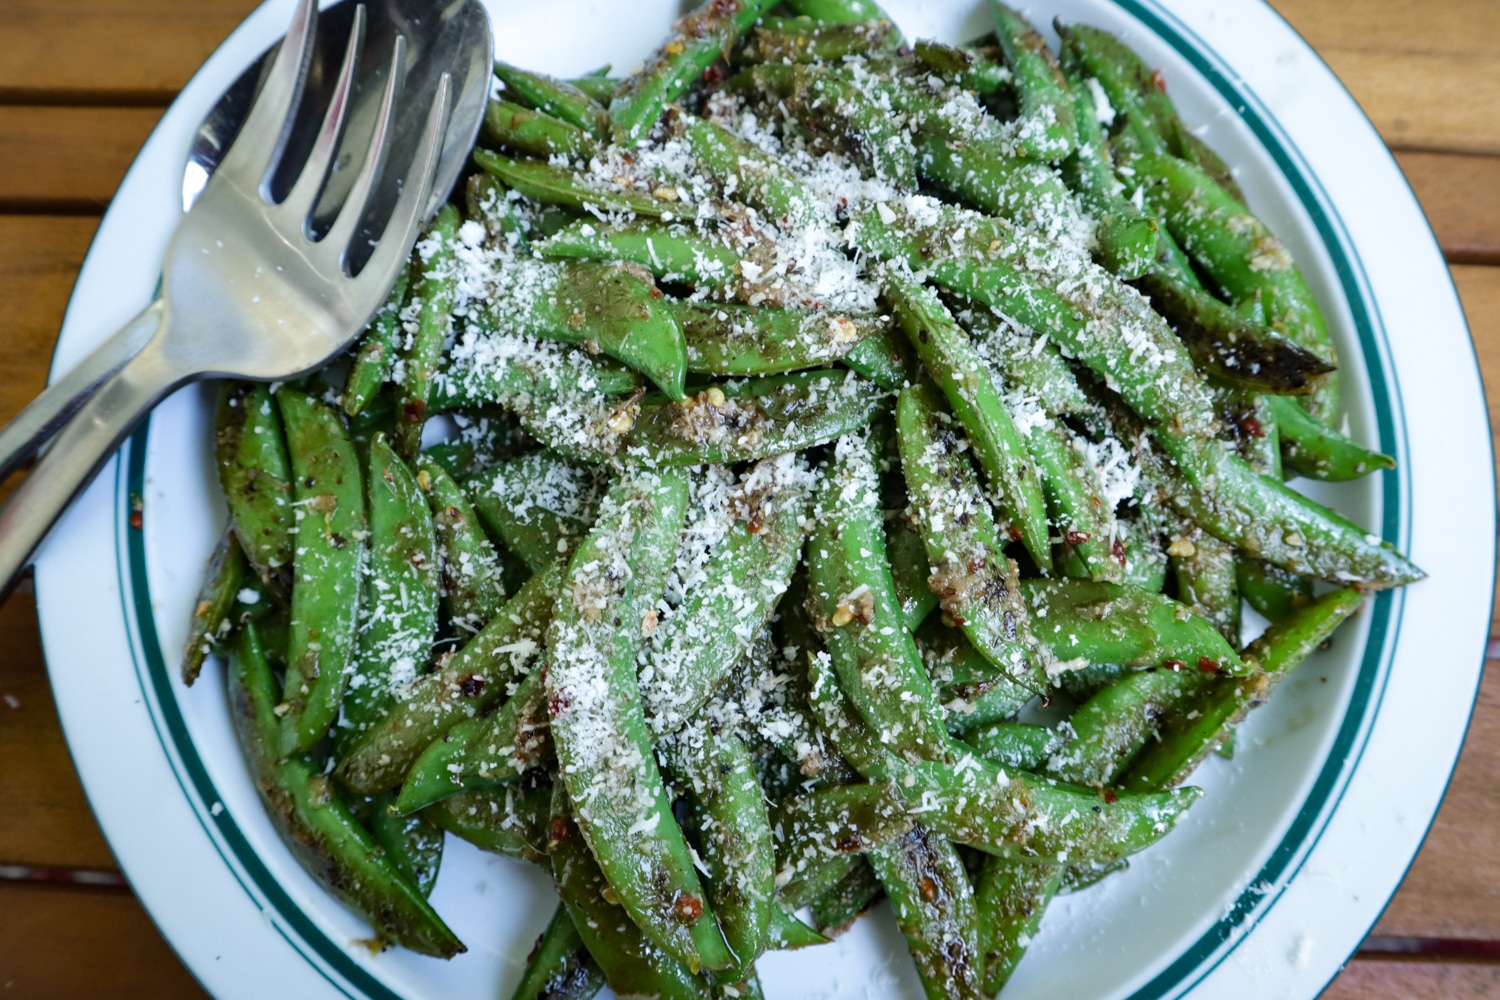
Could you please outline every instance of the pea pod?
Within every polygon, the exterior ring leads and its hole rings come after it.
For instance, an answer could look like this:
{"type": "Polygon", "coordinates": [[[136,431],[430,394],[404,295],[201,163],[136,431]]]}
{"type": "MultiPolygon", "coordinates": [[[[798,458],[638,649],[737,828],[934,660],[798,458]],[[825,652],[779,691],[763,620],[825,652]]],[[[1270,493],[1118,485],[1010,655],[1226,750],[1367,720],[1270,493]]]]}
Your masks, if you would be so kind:
{"type": "Polygon", "coordinates": [[[1249,669],[1210,621],[1195,614],[1179,602],[1129,586],[1080,580],[1023,580],[1020,587],[1031,616],[1035,636],[1058,660],[1145,666],[1184,664],[1194,670],[1222,670],[1239,674],[1249,669]]]}
{"type": "Polygon", "coordinates": [[[985,961],[982,986],[986,995],[997,995],[1005,986],[1031,941],[1035,938],[1045,909],[1059,889],[1064,869],[1060,866],[1010,861],[996,857],[986,857],[976,888],[976,904],[979,915],[979,938],[985,961]]]}
{"type": "Polygon", "coordinates": [[[734,62],[739,65],[754,63],[774,63],[835,62],[847,56],[866,56],[895,51],[900,44],[899,34],[889,20],[877,20],[826,24],[806,19],[776,19],[764,20],[749,33],[744,44],[734,52],[734,62]]]}
{"type": "Polygon", "coordinates": [[[1241,601],[1237,581],[1235,552],[1223,542],[1194,528],[1177,536],[1167,550],[1176,582],[1179,600],[1213,623],[1232,646],[1240,646],[1241,601]]]}
{"type": "Polygon", "coordinates": [[[1011,69],[1020,104],[1020,115],[1015,124],[1017,133],[1016,148],[1020,155],[1047,162],[1058,162],[1073,152],[1077,142],[1074,109],[1067,82],[1056,59],[1042,38],[1025,18],[998,0],[990,0],[989,5],[998,39],[1011,69]]]}
{"type": "Polygon", "coordinates": [[[658,396],[626,401],[582,413],[558,407],[527,409],[520,414],[527,429],[550,448],[567,457],[584,462],[608,462],[617,457],[626,462],[667,466],[736,463],[814,447],[867,424],[881,402],[869,383],[850,372],[833,369],[816,369],[804,372],[719,383],[705,388],[678,404],[658,396]]]}
{"type": "Polygon", "coordinates": [[[621,83],[608,109],[615,141],[626,146],[638,145],[660,118],[665,107],[701,76],[722,55],[727,54],[737,38],[774,4],[772,0],[713,0],[694,9],[676,23],[669,38],[646,62],[642,69],[621,83]]]}
{"type": "Polygon", "coordinates": [[[809,612],[832,658],[832,664],[857,710],[886,743],[902,754],[945,760],[949,750],[940,710],[911,635],[902,626],[887,557],[872,435],[865,433],[846,435],[835,443],[832,463],[826,471],[815,505],[817,522],[808,543],[809,612]]]}
{"type": "Polygon", "coordinates": [[[1292,399],[1269,395],[1266,400],[1279,432],[1284,463],[1292,472],[1318,480],[1339,482],[1354,479],[1382,469],[1394,469],[1397,465],[1393,458],[1365,448],[1314,419],[1292,399]]]}
{"type": "Polygon", "coordinates": [[[453,655],[441,661],[436,671],[417,680],[406,697],[366,731],[347,752],[336,773],[341,781],[357,794],[373,794],[395,787],[419,755],[457,722],[474,716],[509,695],[510,688],[532,671],[550,620],[560,581],[561,567],[554,566],[534,575],[489,623],[453,655]]]}
{"type": "Polygon", "coordinates": [[[961,310],[956,314],[962,325],[970,332],[973,343],[982,360],[1001,381],[1028,400],[1033,399],[1043,412],[1050,417],[1091,413],[1096,406],[1079,385],[1078,380],[1056,343],[1051,338],[1018,331],[1012,323],[984,306],[961,310]]]}
{"type": "Polygon", "coordinates": [[[791,873],[813,871],[823,859],[840,855],[862,854],[889,843],[910,831],[913,822],[900,796],[885,784],[852,784],[832,787],[794,797],[779,804],[770,819],[776,842],[776,866],[778,872],[791,873]]]}
{"type": "Polygon", "coordinates": [[[1065,552],[1077,559],[1085,576],[1093,580],[1121,582],[1124,576],[1122,561],[1115,553],[1114,546],[1118,533],[1114,512],[1102,500],[1107,494],[1097,468],[1090,458],[1085,444],[1060,422],[1048,421],[1031,427],[1025,437],[1027,448],[1039,472],[1046,494],[1053,524],[1059,529],[1065,552]]]}
{"type": "Polygon", "coordinates": [[[1257,559],[1241,558],[1236,561],[1237,586],[1247,603],[1269,621],[1276,622],[1312,600],[1313,587],[1310,580],[1257,559]]]}
{"type": "Polygon", "coordinates": [[[506,280],[487,303],[487,309],[479,324],[480,328],[574,344],[591,345],[643,373],[674,399],[682,399],[686,354],[681,329],[671,311],[665,307],[649,273],[633,265],[589,262],[548,262],[518,259],[507,265],[506,280]]]}
{"type": "Polygon", "coordinates": [[[294,512],[291,468],[280,411],[265,384],[221,381],[215,415],[215,453],[219,482],[230,511],[230,524],[251,567],[276,593],[289,594],[293,549],[294,512]]]}
{"type": "Polygon", "coordinates": [[[779,226],[791,232],[824,220],[825,210],[794,175],[779,160],[712,120],[683,116],[677,123],[691,148],[699,168],[725,188],[726,192],[763,213],[779,226]]]}
{"type": "Polygon", "coordinates": [[[388,381],[403,332],[401,317],[410,284],[410,268],[401,268],[398,273],[395,284],[386,302],[371,321],[356,353],[343,392],[342,403],[345,413],[352,417],[365,410],[381,387],[388,381]]]}
{"type": "Polygon", "coordinates": [[[424,454],[416,460],[417,478],[431,508],[441,575],[441,597],[446,617],[460,630],[476,632],[495,617],[505,603],[501,566],[495,549],[485,534],[467,495],[442,466],[424,454]]]}
{"type": "Polygon", "coordinates": [[[495,75],[504,86],[504,92],[521,102],[581,129],[599,140],[605,138],[608,131],[608,119],[604,107],[573,83],[519,68],[498,60],[494,67],[495,75]]]}
{"type": "Polygon", "coordinates": [[[937,689],[949,730],[961,733],[1011,717],[1037,694],[1036,685],[1029,678],[1018,681],[995,669],[992,663],[978,652],[958,628],[946,625],[937,618],[930,618],[922,627],[916,637],[929,675],[937,689]]]}
{"type": "Polygon", "coordinates": [[[1334,630],[1361,607],[1365,595],[1354,587],[1327,593],[1277,622],[1244,651],[1244,658],[1259,668],[1251,677],[1227,679],[1208,688],[1161,731],[1161,738],[1140,755],[1121,779],[1121,786],[1132,789],[1163,788],[1179,784],[1211,752],[1227,738],[1250,710],[1267,700],[1279,682],[1306,659],[1334,630]]]}
{"type": "Polygon", "coordinates": [[[686,793],[689,823],[697,830],[699,848],[713,910],[738,970],[748,971],[770,944],[770,929],[774,907],[775,855],[765,801],[749,753],[743,742],[730,731],[714,732],[706,722],[698,722],[664,747],[665,766],[686,793]]]}
{"type": "Polygon", "coordinates": [[[687,351],[687,371],[719,376],[747,376],[776,374],[814,367],[837,361],[884,326],[879,321],[827,311],[811,311],[727,304],[703,304],[684,301],[672,304],[682,327],[687,351]]]}
{"type": "Polygon", "coordinates": [[[509,405],[516,401],[628,394],[639,390],[644,382],[636,371],[610,358],[593,356],[584,348],[535,337],[469,330],[447,354],[447,365],[437,376],[429,406],[432,413],[492,404],[509,405]]]}
{"type": "Polygon", "coordinates": [[[709,549],[697,582],[688,588],[682,600],[659,625],[641,657],[637,675],[645,714],[651,730],[659,736],[677,731],[689,722],[723,683],[772,616],[802,552],[812,474],[804,462],[792,453],[761,461],[730,488],[712,515],[712,524],[725,532],[709,549]]]}
{"type": "Polygon", "coordinates": [[[812,904],[810,915],[818,934],[826,940],[836,937],[852,926],[855,920],[885,894],[884,888],[867,860],[861,858],[853,869],[812,904]]]}
{"type": "Polygon", "coordinates": [[[1009,68],[992,55],[994,48],[950,46],[928,39],[918,39],[912,47],[914,56],[926,68],[945,82],[973,92],[982,97],[993,95],[1008,86],[1013,78],[1009,68]]]}
{"type": "Polygon", "coordinates": [[[457,278],[455,272],[455,250],[460,215],[452,205],[445,205],[434,218],[425,236],[417,245],[416,254],[420,264],[420,277],[414,291],[417,306],[416,329],[407,337],[401,360],[396,396],[398,416],[391,441],[397,452],[408,459],[419,450],[429,402],[443,347],[450,331],[457,278]]]}
{"type": "Polygon", "coordinates": [[[607,480],[598,467],[572,462],[548,451],[535,451],[509,459],[465,483],[477,514],[487,529],[535,573],[567,556],[592,526],[607,480]]]}
{"type": "Polygon", "coordinates": [[[1164,718],[1184,704],[1211,680],[1194,665],[1130,672],[1097,692],[1074,713],[1069,722],[1074,734],[1049,760],[1045,770],[1049,775],[1074,784],[1099,787],[1113,784],[1148,744],[1164,718]]]}
{"type": "Polygon", "coordinates": [[[1149,422],[1184,436],[1208,436],[1215,424],[1208,391],[1169,328],[1133,292],[1090,263],[1000,221],[939,204],[908,199],[903,204],[885,204],[857,215],[853,242],[874,256],[898,260],[925,271],[932,282],[981,302],[1054,339],[1118,391],[1129,406],[1149,422]]]}
{"type": "Polygon", "coordinates": [[[528,958],[526,967],[511,1000],[591,1000],[606,984],[605,977],[589,955],[565,904],[560,903],[548,925],[536,942],[528,958]]]}
{"type": "Polygon", "coordinates": [[[929,558],[923,537],[909,522],[905,514],[887,521],[886,530],[887,555],[901,621],[906,629],[915,633],[939,603],[939,597],[928,584],[929,558]]]}
{"type": "Polygon", "coordinates": [[[982,1000],[985,996],[980,986],[985,960],[980,948],[978,916],[973,891],[963,864],[950,842],[919,825],[893,845],[871,852],[869,860],[888,895],[929,1000],[982,1000]]]}
{"type": "Polygon", "coordinates": [[[798,15],[807,17],[820,24],[843,24],[873,21],[890,21],[889,16],[875,0],[789,0],[787,5],[798,15]]]}
{"type": "Polygon", "coordinates": [[[306,756],[281,757],[281,722],[276,712],[275,682],[252,622],[241,633],[229,675],[231,714],[241,748],[256,778],[256,786],[282,838],[304,869],[370,924],[379,936],[423,954],[447,958],[467,950],[411,883],[398,870],[345,806],[329,779],[306,756]]]}
{"type": "Polygon", "coordinates": [[[1065,741],[1060,731],[1043,726],[1014,722],[994,723],[965,735],[965,742],[985,758],[1006,769],[1039,772],[1049,757],[1062,748],[1065,741]]]}
{"type": "MultiPolygon", "coordinates": [[[[231,638],[234,624],[232,613],[249,568],[232,528],[227,528],[211,557],[204,583],[194,610],[184,651],[181,672],[184,683],[189,686],[196,680],[206,657],[231,638]]],[[[252,590],[258,601],[259,593],[252,590]]]]}
{"type": "Polygon", "coordinates": [[[291,628],[284,699],[288,707],[282,719],[281,751],[285,754],[305,751],[323,738],[338,716],[355,644],[364,554],[360,541],[366,529],[364,485],[358,456],[338,414],[329,407],[285,386],[275,394],[286,426],[298,517],[291,603],[291,628]]]}
{"type": "MultiPolygon", "coordinates": [[[[918,165],[916,152],[908,136],[885,107],[856,82],[821,67],[802,65],[790,69],[789,84],[782,98],[799,128],[808,131],[819,146],[847,156],[876,179],[902,191],[915,191],[918,183],[918,165]]],[[[786,67],[760,67],[761,70],[780,70],[786,67]]],[[[773,79],[772,73],[762,73],[762,79],[773,79]]]]}
{"type": "Polygon", "coordinates": [[[450,797],[424,810],[421,816],[437,827],[462,839],[487,852],[535,863],[543,863],[548,846],[549,805],[552,795],[551,785],[544,781],[537,783],[523,782],[492,792],[471,792],[450,797]]]}
{"type": "MultiPolygon", "coordinates": [[[[991,495],[1037,565],[1047,572],[1051,566],[1046,503],[1036,470],[1029,457],[1025,440],[1017,429],[996,388],[993,380],[963,331],[931,290],[893,270],[882,283],[899,323],[951,407],[990,486],[991,495]]],[[[932,439],[932,430],[919,434],[920,410],[933,411],[931,400],[918,406],[918,397],[909,389],[911,434],[932,439]]],[[[903,450],[904,461],[917,455],[915,439],[911,449],[903,450]]]]}
{"type": "Polygon", "coordinates": [[[847,351],[841,359],[841,363],[886,390],[896,391],[915,379],[915,358],[909,344],[883,324],[870,332],[847,351]]]}
{"type": "Polygon", "coordinates": [[[426,669],[436,631],[439,596],[439,562],[433,520],[417,480],[381,434],[372,439],[369,451],[369,553],[357,644],[343,703],[337,742],[341,749],[351,747],[360,734],[374,724],[426,669]]]}
{"type": "Polygon", "coordinates": [[[621,78],[608,76],[607,73],[574,78],[565,82],[576,88],[589,98],[603,106],[608,104],[622,81],[621,78]]]}
{"type": "Polygon", "coordinates": [[[480,134],[485,142],[523,155],[542,158],[558,155],[586,159],[595,153],[598,144],[588,131],[544,112],[531,109],[500,99],[492,99],[486,106],[480,134]]]}
{"type": "Polygon", "coordinates": [[[579,211],[597,210],[630,213],[651,218],[675,217],[681,207],[677,202],[660,199],[650,193],[617,186],[605,187],[587,180],[576,171],[538,161],[516,160],[484,149],[475,149],[472,156],[478,166],[521,194],[545,205],[555,205],[579,211]]]}
{"type": "Polygon", "coordinates": [[[607,879],[575,821],[564,785],[560,781],[554,792],[548,846],[556,887],[588,952],[618,995],[649,996],[669,1000],[705,1000],[709,990],[689,970],[651,942],[605,895],[619,892],[607,879]]]}
{"type": "Polygon", "coordinates": [[[616,224],[599,223],[595,220],[577,222],[553,235],[538,248],[543,258],[561,260],[620,261],[631,263],[650,271],[657,279],[708,289],[727,291],[741,286],[740,265],[744,255],[723,241],[690,225],[642,220],[616,224]]]}
{"type": "Polygon", "coordinates": [[[943,418],[935,392],[922,385],[904,389],[897,407],[898,441],[912,509],[920,526],[931,571],[928,582],[948,617],[960,626],[973,645],[1003,674],[1020,685],[1044,685],[1046,660],[1029,630],[1025,607],[1018,594],[1016,565],[1005,556],[997,529],[972,468],[962,454],[962,444],[943,418]]]}
{"type": "Polygon", "coordinates": [[[388,809],[395,798],[388,792],[374,797],[368,822],[372,836],[394,866],[429,899],[438,879],[444,844],[443,831],[426,818],[419,816],[397,816],[388,809]]]}
{"type": "Polygon", "coordinates": [[[686,515],[687,481],[680,473],[629,470],[604,498],[595,526],[570,561],[557,611],[548,632],[547,686],[552,732],[561,774],[573,798],[579,828],[626,912],[656,945],[690,967],[724,968],[733,962],[713,920],[652,753],[652,742],[642,709],[635,667],[648,619],[660,599],[686,515]]]}

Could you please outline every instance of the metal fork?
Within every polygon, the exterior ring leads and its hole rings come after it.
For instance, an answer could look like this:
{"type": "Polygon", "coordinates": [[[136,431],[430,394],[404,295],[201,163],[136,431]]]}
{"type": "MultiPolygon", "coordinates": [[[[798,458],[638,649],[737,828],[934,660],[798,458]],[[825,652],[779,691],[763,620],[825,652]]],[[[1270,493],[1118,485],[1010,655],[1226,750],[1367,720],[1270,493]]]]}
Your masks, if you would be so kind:
{"type": "Polygon", "coordinates": [[[0,513],[0,593],[8,589],[58,517],[152,406],[175,388],[202,377],[234,377],[268,381],[297,376],[322,365],[345,349],[379,308],[416,241],[449,114],[451,79],[445,72],[427,115],[419,146],[385,225],[364,218],[389,153],[403,71],[404,42],[397,38],[374,131],[358,173],[327,234],[315,240],[311,233],[312,212],[325,186],[344,127],[364,34],[364,8],[357,10],[337,82],[311,152],[285,199],[273,203],[268,186],[282,156],[306,81],[318,14],[315,0],[300,0],[291,26],[237,138],[200,197],[174,233],[166,253],[161,296],[111,339],[119,345],[118,365],[108,356],[90,376],[100,388],[82,404],[0,513]],[[350,249],[369,227],[381,236],[358,274],[350,274],[350,249]]]}

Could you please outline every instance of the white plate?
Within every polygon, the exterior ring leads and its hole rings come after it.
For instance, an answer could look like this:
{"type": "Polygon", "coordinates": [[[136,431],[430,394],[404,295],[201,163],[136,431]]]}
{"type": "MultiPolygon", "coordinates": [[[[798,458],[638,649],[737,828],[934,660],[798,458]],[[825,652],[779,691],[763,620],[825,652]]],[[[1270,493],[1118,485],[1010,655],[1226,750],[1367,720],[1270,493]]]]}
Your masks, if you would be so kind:
{"type": "MultiPolygon", "coordinates": [[[[1209,793],[1171,837],[1136,859],[1129,872],[1055,903],[1006,998],[1315,997],[1378,917],[1420,844],[1452,771],[1473,702],[1490,620],[1495,514],[1490,436],[1477,365],[1448,271],[1416,202],[1377,134],[1326,66],[1267,5],[1249,0],[1055,0],[1036,9],[1116,29],[1162,70],[1183,113],[1238,170],[1253,207],[1287,241],[1326,311],[1339,343],[1353,435],[1398,458],[1401,469],[1317,494],[1407,552],[1432,578],[1406,590],[1381,595],[1242,729],[1235,761],[1209,760],[1196,779],[1209,793]]],[[[506,997],[553,906],[550,881],[537,869],[450,842],[433,902],[471,949],[449,963],[397,951],[372,956],[355,941],[369,932],[300,870],[270,828],[230,734],[221,672],[210,668],[191,691],[175,680],[175,665],[206,558],[224,516],[212,479],[207,392],[195,387],[168,399],[105,470],[47,543],[36,564],[39,619],[61,718],[87,793],[118,860],[170,943],[209,991],[222,997],[506,997]],[[129,526],[134,501],[142,503],[144,529],[129,526]]],[[[64,367],[149,301],[177,211],[180,176],[192,131],[220,92],[288,23],[292,0],[269,0],[214,54],[162,120],[121,186],[82,269],[56,354],[64,367]]],[[[605,61],[628,69],[653,47],[678,9],[677,1],[554,0],[541,5],[491,0],[500,57],[556,73],[582,73],[605,61]]],[[[919,997],[920,990],[888,913],[880,910],[830,947],[764,958],[761,975],[769,997],[919,997]]],[[[979,0],[891,0],[887,8],[909,35],[963,40],[986,29],[979,0]]]]}

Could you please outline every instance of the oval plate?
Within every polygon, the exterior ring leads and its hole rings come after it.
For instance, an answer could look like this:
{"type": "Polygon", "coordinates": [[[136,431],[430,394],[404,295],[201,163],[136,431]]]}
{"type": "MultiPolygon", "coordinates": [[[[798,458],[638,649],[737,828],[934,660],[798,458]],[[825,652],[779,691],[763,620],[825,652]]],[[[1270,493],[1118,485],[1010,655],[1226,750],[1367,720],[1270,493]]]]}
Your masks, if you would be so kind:
{"type": "MultiPolygon", "coordinates": [[[[1118,876],[1055,903],[1006,998],[1315,997],[1354,950],[1397,887],[1434,816],[1465,733],[1488,635],[1494,573],[1495,496],[1490,434],[1477,364],[1449,273],[1417,203],[1376,132],[1326,66],[1269,6],[1244,0],[1054,0],[1045,11],[1115,29],[1160,68],[1187,121],[1237,169],[1252,206],[1289,245],[1328,315],[1343,361],[1351,433],[1399,459],[1400,470],[1314,493],[1410,554],[1431,578],[1402,592],[1382,594],[1241,730],[1234,761],[1211,759],[1194,778],[1208,793],[1177,831],[1118,876]],[[1452,529],[1478,536],[1453,545],[1452,529]]],[[[184,689],[175,667],[206,559],[224,518],[212,471],[208,393],[200,386],[166,400],[72,509],[36,560],[37,607],[59,712],[81,779],[117,859],[162,932],[207,990],[221,997],[506,997],[555,901],[545,873],[451,840],[433,901],[471,950],[446,964],[396,950],[373,956],[359,943],[370,931],[307,877],[275,836],[232,739],[220,670],[184,689]]],[[[195,127],[220,94],[289,23],[290,0],[271,0],[248,19],[207,62],[161,121],[123,182],[81,271],[55,356],[65,367],[151,299],[163,249],[178,215],[182,170],[195,127]]],[[[490,3],[499,57],[563,75],[636,64],[656,45],[679,8],[675,0],[601,6],[589,0],[559,0],[543,5],[490,3]]],[[[831,946],[764,958],[760,972],[768,997],[921,996],[890,914],[882,907],[831,946]]],[[[961,40],[987,31],[982,3],[893,0],[886,6],[909,36],[961,40]]]]}

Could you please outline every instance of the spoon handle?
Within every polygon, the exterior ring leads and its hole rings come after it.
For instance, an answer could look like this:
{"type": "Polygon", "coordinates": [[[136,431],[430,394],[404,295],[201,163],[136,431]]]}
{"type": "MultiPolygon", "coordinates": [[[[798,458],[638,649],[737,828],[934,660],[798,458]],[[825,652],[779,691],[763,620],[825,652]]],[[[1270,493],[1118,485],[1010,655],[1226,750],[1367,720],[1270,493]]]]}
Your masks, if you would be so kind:
{"type": "Polygon", "coordinates": [[[52,438],[93,394],[140,351],[156,332],[161,322],[163,303],[159,298],[94,349],[22,410],[0,433],[0,480],[4,479],[52,438]]]}
{"type": "Polygon", "coordinates": [[[83,402],[0,512],[0,594],[6,594],[63,511],[89,483],[146,412],[169,391],[187,379],[182,370],[163,357],[155,341],[144,346],[83,402]]]}

